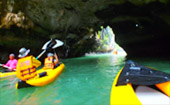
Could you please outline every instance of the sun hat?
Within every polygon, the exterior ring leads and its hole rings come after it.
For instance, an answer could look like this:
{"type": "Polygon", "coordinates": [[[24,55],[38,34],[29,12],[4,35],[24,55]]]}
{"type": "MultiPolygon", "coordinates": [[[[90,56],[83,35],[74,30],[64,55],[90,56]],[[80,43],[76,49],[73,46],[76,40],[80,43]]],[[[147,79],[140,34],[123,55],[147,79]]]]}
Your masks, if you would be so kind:
{"type": "Polygon", "coordinates": [[[47,56],[50,57],[54,56],[54,54],[52,53],[48,53],[47,56]]]}
{"type": "Polygon", "coordinates": [[[27,56],[30,51],[30,49],[27,50],[26,48],[22,48],[19,50],[19,54],[18,57],[21,58],[27,56]]]}

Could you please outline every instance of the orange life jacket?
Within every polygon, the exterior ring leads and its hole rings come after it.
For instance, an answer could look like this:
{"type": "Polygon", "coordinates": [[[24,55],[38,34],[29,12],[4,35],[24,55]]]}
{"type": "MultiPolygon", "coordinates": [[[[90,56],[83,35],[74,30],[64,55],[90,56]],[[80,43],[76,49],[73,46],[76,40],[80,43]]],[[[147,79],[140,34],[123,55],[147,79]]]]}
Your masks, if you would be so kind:
{"type": "Polygon", "coordinates": [[[49,57],[45,58],[44,64],[44,68],[42,69],[53,69],[54,67],[53,59],[55,58],[51,57],[47,58],[49,57]]]}
{"type": "Polygon", "coordinates": [[[18,78],[24,81],[34,77],[37,75],[36,70],[36,69],[33,65],[33,56],[27,56],[29,57],[25,57],[18,60],[17,67],[17,72],[16,70],[17,76],[18,78]]]}

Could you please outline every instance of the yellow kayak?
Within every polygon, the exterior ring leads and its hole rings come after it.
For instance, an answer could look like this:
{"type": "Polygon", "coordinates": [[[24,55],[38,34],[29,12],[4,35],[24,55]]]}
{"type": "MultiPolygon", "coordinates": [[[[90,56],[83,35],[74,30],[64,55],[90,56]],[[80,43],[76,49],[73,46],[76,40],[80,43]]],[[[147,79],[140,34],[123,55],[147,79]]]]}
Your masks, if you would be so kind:
{"type": "Polygon", "coordinates": [[[161,104],[169,105],[170,99],[170,75],[166,73],[151,69],[144,66],[142,66],[132,61],[128,61],[122,69],[117,75],[113,83],[110,98],[110,105],[140,105],[147,104],[152,105],[161,104]]]}
{"type": "Polygon", "coordinates": [[[0,78],[2,78],[10,76],[16,75],[16,74],[15,70],[14,72],[0,72],[0,78]]]}
{"type": "Polygon", "coordinates": [[[59,76],[59,75],[63,70],[65,66],[63,63],[61,64],[56,68],[52,69],[44,69],[46,70],[42,69],[38,70],[37,73],[37,74],[44,73],[45,73],[45,76],[40,77],[38,74],[36,77],[35,77],[26,81],[18,81],[18,83],[16,83],[16,87],[17,89],[22,88],[28,87],[39,86],[43,86],[48,84],[52,82],[52,80],[53,82],[55,78],[59,76]]]}

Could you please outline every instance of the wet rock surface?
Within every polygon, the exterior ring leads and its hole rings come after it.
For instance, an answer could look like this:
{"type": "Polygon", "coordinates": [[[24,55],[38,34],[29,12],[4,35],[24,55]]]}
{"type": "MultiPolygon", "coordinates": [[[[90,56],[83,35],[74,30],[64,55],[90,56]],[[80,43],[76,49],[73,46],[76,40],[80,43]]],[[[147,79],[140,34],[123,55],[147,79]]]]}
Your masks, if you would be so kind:
{"type": "Polygon", "coordinates": [[[51,0],[49,3],[49,0],[31,0],[27,1],[19,0],[0,0],[0,17],[1,21],[0,30],[0,53],[6,55],[6,57],[0,57],[4,61],[9,53],[13,52],[17,54],[19,48],[24,46],[31,49],[32,54],[37,55],[41,52],[41,48],[45,42],[52,38],[56,38],[61,40],[66,44],[62,47],[57,49],[58,54],[62,57],[76,57],[84,55],[85,52],[95,51],[96,45],[95,36],[95,32],[99,31],[101,26],[105,27],[109,25],[113,30],[116,36],[115,37],[116,42],[122,47],[123,47],[129,56],[160,57],[165,57],[169,55],[169,51],[168,47],[170,44],[169,38],[170,30],[169,31],[170,23],[170,4],[169,0],[103,0],[98,1],[96,0],[51,0]],[[22,13],[23,18],[18,22],[9,21],[9,27],[3,24],[7,21],[3,21],[4,19],[9,13],[14,14],[22,13]]]}

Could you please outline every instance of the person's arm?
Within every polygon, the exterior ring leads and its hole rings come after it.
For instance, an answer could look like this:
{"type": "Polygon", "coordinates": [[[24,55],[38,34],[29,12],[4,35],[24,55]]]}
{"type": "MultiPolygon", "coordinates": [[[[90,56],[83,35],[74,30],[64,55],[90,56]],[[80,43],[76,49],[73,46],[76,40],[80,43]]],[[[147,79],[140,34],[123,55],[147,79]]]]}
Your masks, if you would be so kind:
{"type": "Polygon", "coordinates": [[[10,64],[10,60],[8,60],[8,62],[2,66],[8,66],[9,68],[10,64]]]}
{"type": "Polygon", "coordinates": [[[59,64],[59,61],[56,53],[54,53],[55,61],[56,59],[57,64],[59,64]]]}

